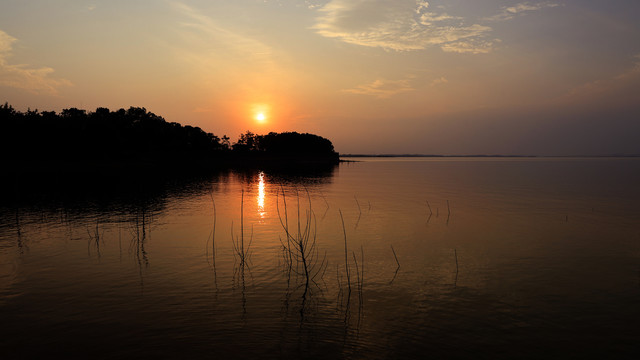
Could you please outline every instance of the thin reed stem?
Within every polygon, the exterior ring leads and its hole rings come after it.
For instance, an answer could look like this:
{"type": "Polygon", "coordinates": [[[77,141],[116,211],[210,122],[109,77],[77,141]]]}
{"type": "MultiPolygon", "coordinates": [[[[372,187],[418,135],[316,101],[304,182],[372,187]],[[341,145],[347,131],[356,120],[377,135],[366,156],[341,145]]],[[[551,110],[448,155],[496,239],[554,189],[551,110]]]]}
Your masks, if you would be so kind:
{"type": "Polygon", "coordinates": [[[350,274],[349,269],[348,258],[347,239],[346,230],[344,222],[343,215],[340,209],[339,208],[339,212],[341,219],[343,229],[344,239],[344,243],[345,263],[345,268],[347,279],[347,281],[349,292],[351,292],[350,274]]]}
{"type": "Polygon", "coordinates": [[[399,269],[400,268],[400,264],[397,257],[396,253],[393,247],[393,245],[391,245],[391,248],[395,259],[397,264],[397,268],[399,269]]]}

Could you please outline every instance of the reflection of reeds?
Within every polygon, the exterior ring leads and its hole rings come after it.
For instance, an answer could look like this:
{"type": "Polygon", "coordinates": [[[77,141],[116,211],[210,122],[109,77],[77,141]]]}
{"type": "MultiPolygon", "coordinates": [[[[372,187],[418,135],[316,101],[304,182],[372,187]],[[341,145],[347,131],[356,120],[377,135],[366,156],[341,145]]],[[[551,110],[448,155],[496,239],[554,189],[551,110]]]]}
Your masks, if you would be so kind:
{"type": "Polygon", "coordinates": [[[456,273],[454,282],[454,286],[457,286],[457,283],[459,271],[459,266],[457,253],[457,249],[454,249],[454,253],[456,266],[456,273]]]}
{"type": "Polygon", "coordinates": [[[145,244],[147,236],[147,215],[144,207],[136,213],[135,223],[135,227],[133,231],[133,237],[130,244],[130,251],[133,247],[135,254],[139,267],[141,268],[143,264],[147,267],[149,264],[145,248],[145,244]]]}
{"type": "Polygon", "coordinates": [[[87,247],[88,255],[89,256],[91,256],[91,246],[92,242],[95,245],[98,259],[100,259],[101,255],[100,245],[101,241],[101,235],[99,227],[99,219],[96,219],[96,224],[93,236],[89,228],[87,226],[87,232],[89,236],[88,249],[87,247]]]}
{"type": "Polygon", "coordinates": [[[19,249],[21,254],[23,253],[22,230],[21,232],[20,218],[19,209],[20,208],[16,207],[15,214],[15,219],[17,235],[17,245],[19,249]]]}
{"type": "Polygon", "coordinates": [[[150,226],[147,220],[147,213],[143,204],[136,212],[135,222],[132,220],[130,232],[132,236],[129,247],[129,252],[134,252],[138,267],[141,290],[143,287],[143,270],[142,272],[143,265],[148,268],[149,262],[145,248],[145,243],[148,235],[147,231],[150,226]]]}
{"type": "Polygon", "coordinates": [[[326,198],[322,192],[321,190],[320,192],[319,192],[325,203],[326,207],[326,208],[321,219],[322,221],[325,218],[328,211],[330,207],[328,202],[326,198]]]}
{"type": "Polygon", "coordinates": [[[29,247],[28,236],[25,242],[23,228],[23,226],[21,223],[21,217],[19,207],[16,207],[15,212],[15,223],[17,235],[16,240],[16,244],[18,248],[21,255],[24,254],[25,250],[29,251],[29,247]]]}

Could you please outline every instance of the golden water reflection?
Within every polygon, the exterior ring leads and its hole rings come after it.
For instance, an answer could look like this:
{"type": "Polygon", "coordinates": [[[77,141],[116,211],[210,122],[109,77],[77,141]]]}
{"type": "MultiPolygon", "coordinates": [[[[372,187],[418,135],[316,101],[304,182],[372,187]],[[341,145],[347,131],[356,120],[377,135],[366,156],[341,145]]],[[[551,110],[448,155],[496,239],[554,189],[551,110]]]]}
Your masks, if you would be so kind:
{"type": "Polygon", "coordinates": [[[258,212],[261,219],[264,219],[266,214],[265,209],[265,187],[264,172],[260,172],[259,174],[258,191],[257,201],[258,207],[258,212]]]}

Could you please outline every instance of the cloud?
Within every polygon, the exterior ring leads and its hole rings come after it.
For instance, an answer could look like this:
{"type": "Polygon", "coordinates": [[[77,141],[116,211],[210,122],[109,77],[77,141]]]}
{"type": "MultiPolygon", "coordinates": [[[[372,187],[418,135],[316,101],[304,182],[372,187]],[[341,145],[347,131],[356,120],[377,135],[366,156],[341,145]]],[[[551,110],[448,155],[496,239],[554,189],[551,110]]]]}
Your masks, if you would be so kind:
{"type": "Polygon", "coordinates": [[[440,14],[433,12],[426,12],[421,14],[420,18],[420,22],[422,25],[429,26],[435,23],[441,22],[449,20],[462,20],[462,17],[451,16],[445,13],[440,14]]]}
{"type": "Polygon", "coordinates": [[[421,0],[417,0],[416,3],[417,6],[416,11],[417,14],[420,14],[422,10],[426,10],[430,5],[428,1],[421,0]]]}
{"type": "Polygon", "coordinates": [[[485,53],[491,50],[492,43],[484,38],[493,30],[489,27],[478,24],[467,25],[463,18],[436,11],[428,11],[429,3],[425,1],[407,0],[332,0],[319,10],[320,15],[312,29],[322,36],[339,39],[347,43],[370,47],[378,47],[387,50],[404,51],[425,49],[436,45],[445,51],[472,53],[485,53]]]}
{"type": "Polygon", "coordinates": [[[304,7],[305,5],[308,9],[313,10],[320,8],[328,1],[325,0],[305,0],[304,3],[304,7]]]}
{"type": "Polygon", "coordinates": [[[444,77],[437,78],[439,79],[435,79],[429,84],[432,86],[436,86],[446,84],[449,82],[447,78],[443,76],[444,77]]]}
{"type": "Polygon", "coordinates": [[[509,13],[516,14],[528,11],[536,11],[544,8],[551,7],[555,7],[559,6],[559,4],[547,2],[537,3],[533,4],[529,3],[522,3],[509,7],[505,7],[505,12],[509,13]]]}
{"type": "Polygon", "coordinates": [[[609,78],[592,81],[572,89],[565,95],[558,99],[560,103],[585,104],[599,104],[607,106],[616,106],[620,107],[629,106],[640,108],[637,104],[640,104],[640,53],[634,56],[632,64],[625,70],[614,76],[609,78]]]}
{"type": "Polygon", "coordinates": [[[177,12],[184,20],[180,23],[183,36],[185,40],[178,52],[183,58],[193,62],[197,62],[204,67],[216,67],[213,60],[224,61],[229,68],[236,68],[239,63],[251,62],[255,70],[272,70],[275,65],[272,58],[272,48],[257,40],[221,26],[208,16],[196,9],[178,1],[170,3],[177,12]],[[184,46],[187,42],[191,46],[184,46]]]}
{"type": "Polygon", "coordinates": [[[475,39],[467,41],[458,41],[445,44],[441,46],[442,50],[446,52],[464,53],[477,54],[485,54],[491,52],[495,44],[500,42],[499,38],[492,41],[475,39]]]}
{"type": "Polygon", "coordinates": [[[545,8],[551,8],[560,6],[561,5],[556,3],[550,2],[540,2],[534,3],[528,2],[524,2],[511,6],[503,6],[500,13],[490,17],[484,19],[490,21],[501,21],[510,20],[516,17],[516,16],[520,16],[528,12],[537,11],[541,10],[545,8]]]}
{"type": "Polygon", "coordinates": [[[14,38],[9,35],[3,31],[0,30],[0,55],[3,55],[10,52],[12,49],[12,44],[18,40],[14,38]]]}
{"type": "Polygon", "coordinates": [[[72,83],[65,79],[60,79],[49,77],[55,70],[49,67],[34,68],[24,64],[9,64],[8,59],[13,54],[13,45],[17,40],[0,29],[0,86],[4,86],[24,90],[35,93],[57,94],[60,87],[66,86],[70,86],[72,83]]]}
{"type": "Polygon", "coordinates": [[[397,94],[414,90],[410,83],[410,79],[396,80],[391,80],[377,79],[371,83],[360,85],[354,88],[342,90],[343,92],[355,94],[373,96],[379,98],[388,98],[397,94]]]}

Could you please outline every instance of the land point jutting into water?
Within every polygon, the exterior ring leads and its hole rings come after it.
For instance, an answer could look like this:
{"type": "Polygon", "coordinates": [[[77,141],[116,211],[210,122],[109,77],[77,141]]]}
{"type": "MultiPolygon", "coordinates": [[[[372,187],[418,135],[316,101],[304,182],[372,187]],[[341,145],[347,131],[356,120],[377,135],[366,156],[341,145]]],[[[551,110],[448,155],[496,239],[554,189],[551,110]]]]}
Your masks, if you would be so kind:
{"type": "Polygon", "coordinates": [[[200,128],[167,121],[163,118],[140,107],[112,111],[102,107],[90,112],[75,108],[64,109],[60,112],[29,110],[25,112],[16,111],[10,104],[0,105],[0,147],[5,168],[31,172],[39,170],[56,169],[69,165],[81,166],[83,170],[105,167],[109,169],[123,167],[160,171],[164,169],[199,170],[253,166],[257,164],[264,166],[302,166],[306,164],[325,165],[336,165],[340,159],[330,140],[317,135],[307,133],[287,132],[259,135],[248,131],[240,135],[235,142],[226,135],[218,136],[204,131],[200,128]]]}

